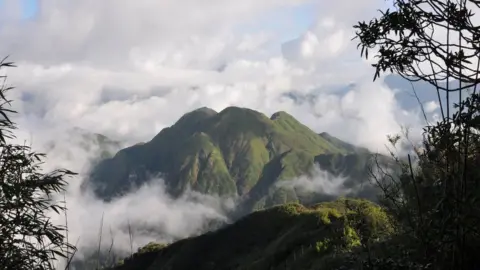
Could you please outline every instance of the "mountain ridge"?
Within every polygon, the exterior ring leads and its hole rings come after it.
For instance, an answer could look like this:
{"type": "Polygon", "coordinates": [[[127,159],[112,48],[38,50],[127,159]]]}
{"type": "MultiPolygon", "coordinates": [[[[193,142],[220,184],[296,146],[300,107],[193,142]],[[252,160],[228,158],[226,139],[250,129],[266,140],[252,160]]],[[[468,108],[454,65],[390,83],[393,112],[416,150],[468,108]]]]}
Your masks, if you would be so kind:
{"type": "MultiPolygon", "coordinates": [[[[331,162],[320,162],[325,155],[330,157],[357,156],[371,156],[367,149],[358,147],[338,139],[326,133],[318,134],[284,111],[277,112],[268,117],[264,114],[250,109],[231,106],[218,112],[206,107],[199,108],[182,116],[171,126],[163,129],[148,142],[122,149],[111,158],[105,159],[92,170],[90,182],[97,196],[106,200],[112,199],[132,190],[156,177],[163,178],[170,194],[177,196],[188,188],[207,194],[223,196],[236,196],[249,198],[252,209],[259,209],[278,204],[299,200],[296,191],[274,188],[275,184],[280,181],[288,181],[300,176],[310,174],[316,164],[334,174],[338,172],[329,168],[331,162]]],[[[349,172],[354,177],[361,167],[349,172]]]]}

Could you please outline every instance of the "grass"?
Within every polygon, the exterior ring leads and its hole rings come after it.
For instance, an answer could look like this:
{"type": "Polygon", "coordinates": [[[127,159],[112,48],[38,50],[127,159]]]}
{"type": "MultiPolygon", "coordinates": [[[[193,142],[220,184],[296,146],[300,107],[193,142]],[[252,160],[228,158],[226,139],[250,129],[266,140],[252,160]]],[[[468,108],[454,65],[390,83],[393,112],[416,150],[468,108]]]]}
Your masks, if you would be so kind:
{"type": "Polygon", "coordinates": [[[362,215],[373,217],[377,221],[375,230],[388,230],[387,221],[383,219],[383,213],[378,206],[364,200],[341,199],[333,202],[319,204],[312,207],[306,207],[297,203],[293,203],[255,212],[245,217],[233,224],[214,232],[176,242],[167,246],[161,246],[157,249],[144,248],[149,251],[145,253],[138,252],[121,266],[117,266],[114,270],[146,269],[230,269],[234,270],[247,269],[320,269],[329,265],[332,260],[355,249],[360,243],[359,235],[345,220],[351,218],[356,212],[350,209],[361,208],[365,210],[362,215]]]}

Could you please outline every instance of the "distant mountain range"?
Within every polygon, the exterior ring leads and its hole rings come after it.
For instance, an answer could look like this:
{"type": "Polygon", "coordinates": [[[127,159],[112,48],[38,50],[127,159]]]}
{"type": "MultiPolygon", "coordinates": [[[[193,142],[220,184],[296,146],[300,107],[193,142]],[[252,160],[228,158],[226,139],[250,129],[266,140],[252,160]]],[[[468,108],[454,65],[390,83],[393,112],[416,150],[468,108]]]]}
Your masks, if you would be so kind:
{"type": "MultiPolygon", "coordinates": [[[[98,197],[109,200],[134,190],[143,184],[162,178],[165,182],[168,192],[174,196],[181,195],[187,188],[207,194],[240,198],[245,212],[291,202],[312,203],[329,200],[337,195],[322,189],[322,181],[341,181],[339,189],[345,190],[344,195],[374,197],[371,185],[365,185],[369,178],[369,162],[374,155],[364,148],[354,146],[325,133],[318,134],[302,124],[286,112],[278,112],[269,117],[257,111],[236,107],[229,107],[219,112],[206,108],[201,108],[184,115],[172,126],[164,129],[149,142],[132,146],[121,150],[112,157],[102,160],[91,172],[89,181],[83,186],[91,186],[98,197]],[[319,183],[319,189],[300,188],[294,182],[300,177],[319,183]],[[321,178],[330,175],[330,180],[321,178]]],[[[386,157],[379,157],[385,161],[386,157]]]]}
{"type": "Polygon", "coordinates": [[[50,153],[57,158],[59,158],[58,154],[62,155],[64,159],[75,160],[75,155],[83,155],[87,157],[89,163],[96,164],[102,160],[113,157],[117,151],[121,149],[122,147],[121,143],[101,134],[91,132],[80,128],[76,127],[61,131],[59,136],[64,138],[59,139],[58,137],[46,141],[43,151],[50,153]]]}

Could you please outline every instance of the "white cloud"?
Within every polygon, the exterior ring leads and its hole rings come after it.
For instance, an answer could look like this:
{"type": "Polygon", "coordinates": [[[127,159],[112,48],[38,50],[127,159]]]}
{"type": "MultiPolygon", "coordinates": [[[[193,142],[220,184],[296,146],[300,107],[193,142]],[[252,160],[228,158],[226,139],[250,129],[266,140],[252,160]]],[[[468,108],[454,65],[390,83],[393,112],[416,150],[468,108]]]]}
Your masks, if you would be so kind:
{"type": "Polygon", "coordinates": [[[102,133],[133,143],[150,139],[162,128],[170,125],[183,114],[198,107],[207,106],[219,110],[231,105],[250,107],[268,113],[286,109],[319,131],[328,131],[352,142],[375,148],[384,143],[385,133],[398,130],[399,122],[395,99],[383,85],[366,83],[364,78],[372,76],[373,70],[361,60],[350,39],[353,35],[351,25],[358,19],[368,19],[383,2],[378,0],[370,0],[360,5],[356,1],[315,2],[319,19],[297,39],[285,44],[282,55],[274,52],[282,46],[275,38],[279,33],[254,32],[240,34],[236,29],[247,21],[256,20],[269,10],[302,4],[303,1],[286,0],[278,1],[210,1],[201,3],[194,1],[114,1],[65,1],[51,0],[41,2],[38,18],[26,22],[12,17],[3,20],[0,36],[5,41],[0,47],[0,53],[11,54],[20,67],[10,71],[10,81],[17,86],[16,105],[22,113],[21,127],[29,130],[44,127],[77,125],[86,129],[102,133]],[[306,93],[330,83],[345,84],[359,81],[363,84],[344,96],[336,94],[322,95],[313,106],[313,111],[324,118],[313,117],[311,106],[297,105],[282,97],[284,93],[294,90],[306,93]],[[325,101],[341,99],[341,110],[325,101]],[[331,108],[325,115],[325,108],[331,108]]]}
{"type": "MultiPolygon", "coordinates": [[[[67,206],[68,235],[70,242],[75,243],[78,249],[75,258],[80,259],[91,255],[97,250],[100,231],[102,229],[102,252],[107,251],[113,237],[114,245],[114,252],[118,255],[126,255],[130,253],[130,236],[127,224],[131,225],[133,236],[133,251],[151,241],[167,243],[205,232],[213,222],[223,223],[228,221],[227,214],[235,205],[234,198],[221,198],[213,196],[200,194],[189,190],[175,199],[167,193],[161,179],[152,180],[149,185],[142,186],[138,191],[110,202],[106,202],[94,197],[90,190],[81,191],[80,186],[88,171],[92,160],[97,156],[100,149],[98,144],[88,142],[92,138],[83,136],[81,131],[72,132],[59,129],[52,129],[34,135],[41,140],[34,140],[34,150],[49,153],[43,167],[47,172],[59,167],[68,168],[80,174],[68,179],[69,183],[65,196],[67,206]]],[[[52,211],[50,214],[54,223],[65,225],[65,216],[60,216],[52,211]]],[[[64,200],[63,194],[59,194],[56,199],[60,202],[64,200]]],[[[19,133],[19,139],[24,139],[28,135],[19,133]]],[[[63,269],[63,261],[59,261],[58,269],[63,269]]],[[[111,153],[115,153],[117,149],[110,149],[111,153]]]]}
{"type": "Polygon", "coordinates": [[[424,109],[426,113],[431,113],[440,108],[439,104],[437,103],[439,102],[433,101],[429,101],[424,104],[424,109]]]}
{"type": "Polygon", "coordinates": [[[277,184],[277,187],[294,189],[300,192],[309,192],[317,193],[325,195],[329,195],[340,196],[345,195],[353,189],[348,188],[344,185],[348,178],[341,175],[339,176],[335,176],[326,171],[320,169],[318,165],[315,165],[311,173],[311,176],[301,176],[297,178],[287,181],[282,181],[277,184]]]}
{"type": "MultiPolygon", "coordinates": [[[[183,60],[181,50],[190,44],[198,50],[198,54],[189,55],[187,60],[192,61],[191,57],[211,57],[222,51],[224,38],[229,36],[230,29],[240,23],[245,23],[268,10],[290,5],[296,5],[305,1],[299,0],[235,1],[229,0],[225,1],[211,0],[201,2],[189,0],[173,1],[174,0],[160,1],[145,0],[133,2],[127,0],[117,1],[113,0],[97,1],[93,0],[77,1],[48,0],[40,2],[40,12],[35,20],[26,22],[11,16],[2,20],[3,26],[1,32],[4,41],[0,53],[14,53],[19,60],[27,60],[49,65],[59,64],[65,61],[89,63],[95,66],[105,65],[117,69],[125,69],[130,60],[131,53],[140,52],[144,55],[155,54],[160,60],[170,64],[183,60]]],[[[9,5],[17,5],[15,0],[7,0],[3,13],[10,14],[9,5]]]]}
{"type": "MultiPolygon", "coordinates": [[[[71,186],[66,195],[68,211],[69,237],[70,241],[74,242],[79,239],[77,246],[78,252],[75,259],[80,259],[86,255],[92,255],[91,249],[98,245],[100,230],[102,230],[102,252],[108,250],[112,237],[114,241],[114,251],[118,254],[128,254],[130,250],[130,234],[128,228],[130,223],[133,236],[132,243],[134,251],[138,248],[152,241],[167,243],[206,232],[212,222],[229,222],[225,212],[235,205],[232,200],[224,200],[211,196],[200,194],[189,190],[179,198],[173,198],[166,192],[162,181],[156,180],[150,185],[144,186],[136,192],[107,203],[95,198],[91,195],[79,194],[77,187],[71,186]]],[[[57,216],[57,223],[65,222],[63,217],[57,216]]]]}

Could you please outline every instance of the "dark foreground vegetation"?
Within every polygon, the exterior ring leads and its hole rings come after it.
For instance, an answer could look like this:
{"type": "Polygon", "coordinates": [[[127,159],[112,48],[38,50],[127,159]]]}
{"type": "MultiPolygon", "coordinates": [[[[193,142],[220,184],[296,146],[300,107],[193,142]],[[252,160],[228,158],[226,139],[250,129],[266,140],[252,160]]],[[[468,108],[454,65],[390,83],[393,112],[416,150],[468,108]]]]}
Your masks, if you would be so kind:
{"type": "MultiPolygon", "coordinates": [[[[29,146],[12,143],[15,137],[13,132],[17,126],[10,119],[15,112],[9,109],[10,101],[6,95],[13,88],[6,86],[5,81],[0,87],[0,269],[25,270],[43,270],[55,269],[56,260],[60,258],[68,259],[75,251],[75,247],[68,243],[68,235],[65,230],[65,226],[54,225],[47,214],[53,211],[59,214],[65,211],[65,204],[53,199],[52,195],[57,195],[65,190],[67,177],[75,174],[67,170],[61,169],[47,173],[43,173],[40,167],[45,155],[33,152],[29,146]]],[[[0,64],[0,69],[13,67],[13,64],[4,60],[0,64]]]]}
{"type": "Polygon", "coordinates": [[[115,268],[119,270],[142,269],[197,269],[201,270],[216,269],[330,269],[335,267],[348,264],[350,250],[361,251],[363,245],[368,245],[367,241],[377,242],[391,234],[393,229],[385,212],[378,206],[366,200],[357,200],[344,199],[331,202],[322,203],[308,208],[299,204],[293,203],[275,207],[253,213],[225,228],[199,236],[179,241],[167,246],[155,246],[151,244],[148,249],[141,250],[115,268]]]}

